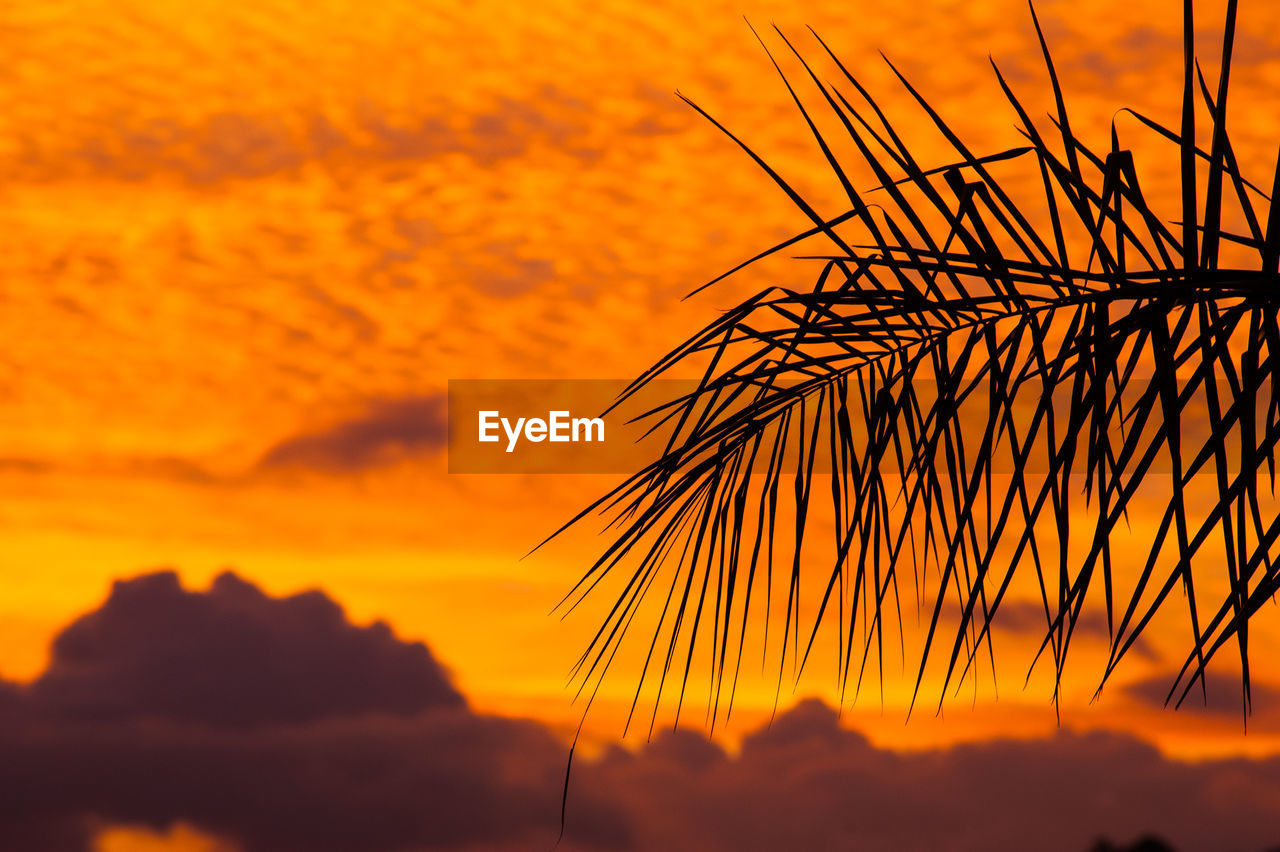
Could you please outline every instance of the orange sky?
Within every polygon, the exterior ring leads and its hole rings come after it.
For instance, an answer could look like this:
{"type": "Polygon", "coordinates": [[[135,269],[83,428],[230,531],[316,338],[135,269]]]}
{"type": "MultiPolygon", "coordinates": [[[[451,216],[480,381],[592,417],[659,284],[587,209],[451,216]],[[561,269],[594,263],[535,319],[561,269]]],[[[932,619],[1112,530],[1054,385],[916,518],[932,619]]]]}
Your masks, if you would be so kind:
{"type": "MultiPolygon", "coordinates": [[[[547,613],[594,553],[591,535],[578,535],[524,562],[518,557],[613,480],[586,476],[449,476],[439,448],[357,465],[263,463],[275,449],[360,417],[374,405],[439,396],[450,378],[628,378],[763,279],[753,272],[682,304],[679,295],[806,224],[761,173],[671,93],[678,88],[742,133],[829,213],[840,213],[838,191],[741,16],[798,34],[812,24],[887,102],[905,107],[876,51],[891,55],[980,151],[1012,146],[1019,138],[986,61],[989,52],[1034,104],[1049,108],[1029,17],[1022,2],[641,2],[439,3],[267,0],[257,3],[74,0],[8,3],[0,16],[0,287],[4,291],[0,476],[7,497],[0,512],[0,676],[27,680],[41,671],[52,634],[105,597],[111,579],[171,565],[195,588],[229,565],[273,593],[321,586],[360,623],[385,617],[402,636],[427,640],[479,708],[567,723],[574,718],[564,678],[594,623],[590,615],[561,622],[547,613]]],[[[1080,135],[1103,141],[1116,108],[1133,104],[1172,122],[1179,95],[1180,15],[1172,2],[1117,4],[1094,1],[1039,5],[1080,135]]],[[[1043,734],[1056,725],[1043,681],[1021,692],[1027,637],[1003,636],[1014,660],[995,701],[987,689],[952,702],[943,721],[924,711],[903,725],[907,680],[864,698],[848,717],[878,742],[907,747],[1000,733],[1043,734]]],[[[1063,712],[1068,725],[1136,729],[1175,753],[1280,751],[1280,714],[1242,736],[1238,718],[1158,714],[1116,698],[1090,704],[1100,644],[1082,650],[1063,712]]],[[[1269,106],[1280,87],[1280,5],[1248,4],[1238,24],[1232,141],[1247,173],[1271,167],[1280,113],[1269,106]]],[[[602,739],[619,733],[616,708],[634,685],[625,672],[610,682],[589,730],[602,739]]],[[[1127,680],[1170,670],[1185,634],[1153,633],[1154,658],[1133,660],[1127,680]]],[[[766,716],[774,697],[767,677],[739,694],[743,727],[766,716]]],[[[894,107],[927,156],[938,144],[920,115],[894,107]]],[[[1167,192],[1177,163],[1154,162],[1143,174],[1150,193],[1167,192]]],[[[1201,53],[1214,56],[1219,10],[1204,3],[1201,53]]],[[[824,667],[796,692],[835,695],[824,667]]],[[[1255,679],[1280,681],[1280,667],[1259,659],[1255,679]]],[[[1263,623],[1255,640],[1261,650],[1277,628],[1263,623]]]]}

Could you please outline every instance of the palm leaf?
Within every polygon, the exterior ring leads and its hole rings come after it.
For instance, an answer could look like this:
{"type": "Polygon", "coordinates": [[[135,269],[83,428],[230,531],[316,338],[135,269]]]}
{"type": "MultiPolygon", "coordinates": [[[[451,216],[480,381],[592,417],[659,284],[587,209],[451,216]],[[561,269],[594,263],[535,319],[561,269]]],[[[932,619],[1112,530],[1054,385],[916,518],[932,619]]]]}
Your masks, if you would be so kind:
{"type": "Polygon", "coordinates": [[[848,201],[845,212],[825,217],[746,143],[689,100],[765,172],[807,218],[809,227],[734,269],[817,239],[829,245],[795,261],[816,271],[809,287],[766,289],[723,314],[635,380],[624,399],[674,370],[705,364],[694,389],[645,415],[670,432],[662,455],[575,518],[601,511],[611,518],[612,543],[563,601],[568,609],[616,581],[614,602],[574,672],[594,695],[643,608],[657,613],[632,711],[647,683],[683,704],[691,676],[706,658],[711,723],[731,706],[749,635],[759,626],[764,649],[776,648],[777,680],[803,671],[824,625],[835,632],[840,687],[858,689],[871,662],[883,677],[886,630],[903,645],[900,586],[907,581],[924,616],[925,638],[914,677],[916,702],[931,660],[942,662],[940,704],[949,687],[975,672],[983,650],[995,669],[990,628],[1012,589],[1036,589],[1045,615],[1038,660],[1049,660],[1058,686],[1085,608],[1103,607],[1111,637],[1103,683],[1156,617],[1184,596],[1189,645],[1170,698],[1185,698],[1225,643],[1236,644],[1244,706],[1249,703],[1248,622],[1280,585],[1274,456],[1280,436],[1279,207],[1241,174],[1226,128],[1236,2],[1229,2],[1216,95],[1198,73],[1186,0],[1184,106],[1178,131],[1133,111],[1143,128],[1175,146],[1181,163],[1182,209],[1172,228],[1150,205],[1114,123],[1108,147],[1094,151],[1075,135],[1049,48],[1032,11],[1056,105],[1049,134],[1038,128],[997,67],[996,78],[1019,122],[1025,146],[976,155],[895,67],[894,74],[955,152],[947,163],[925,167],[854,74],[818,39],[841,76],[827,84],[779,30],[819,101],[877,184],[862,190],[789,77],[773,62],[848,201]],[[1127,525],[1141,498],[1162,495],[1152,532],[1144,538],[1127,525]],[[1015,167],[1031,178],[1040,196],[1020,204],[1000,176],[1015,167]],[[1250,233],[1223,231],[1223,203],[1239,206],[1250,233]],[[833,545],[818,545],[813,532],[828,497],[833,545]],[[1209,150],[1196,145],[1197,114],[1211,122],[1209,150]],[[1197,175],[1208,175],[1202,208],[1196,198],[1197,175]],[[1254,208],[1269,203],[1264,223],[1254,208]]]}

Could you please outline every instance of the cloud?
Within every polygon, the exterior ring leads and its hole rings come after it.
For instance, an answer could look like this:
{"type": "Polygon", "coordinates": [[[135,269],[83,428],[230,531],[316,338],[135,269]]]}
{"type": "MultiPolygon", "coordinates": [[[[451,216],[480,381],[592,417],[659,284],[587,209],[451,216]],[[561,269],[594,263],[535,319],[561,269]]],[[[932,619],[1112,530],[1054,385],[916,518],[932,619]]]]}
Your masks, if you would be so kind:
{"type": "MultiPolygon", "coordinates": [[[[1011,600],[1001,604],[994,618],[994,627],[1017,635],[1030,636],[1038,640],[1043,639],[1050,626],[1042,603],[1025,600],[1011,600]]],[[[1084,637],[1110,645],[1112,632],[1107,623],[1106,613],[1099,609],[1089,609],[1082,612],[1075,622],[1073,638],[1084,637]]],[[[1127,652],[1149,660],[1157,659],[1158,655],[1143,634],[1136,639],[1127,652]]]]}
{"type": "MultiPolygon", "coordinates": [[[[539,724],[445,709],[412,719],[379,717],[326,720],[311,724],[245,731],[151,721],[131,721],[105,725],[34,723],[0,734],[0,788],[7,806],[0,820],[0,847],[28,852],[86,848],[68,845],[62,835],[38,837],[47,827],[79,825],[83,844],[96,824],[132,824],[161,829],[180,821],[234,843],[245,852],[381,852],[474,846],[523,848],[549,847],[555,831],[565,759],[565,747],[539,724]]],[[[574,840],[588,842],[592,849],[627,848],[626,823],[622,813],[608,813],[588,794],[575,802],[574,840]]]]}
{"type": "Polygon", "coordinates": [[[1154,836],[1144,836],[1136,840],[1133,844],[1120,846],[1115,845],[1105,838],[1101,838],[1090,852],[1173,852],[1172,848],[1159,838],[1154,836]]]}
{"type": "MultiPolygon", "coordinates": [[[[49,670],[26,688],[0,683],[0,846],[26,852],[87,852],[95,829],[110,824],[145,825],[159,830],[181,821],[230,841],[245,852],[372,852],[465,847],[528,849],[555,839],[566,754],[566,746],[538,723],[472,713],[424,644],[398,640],[384,624],[350,625],[339,606],[319,591],[273,599],[234,574],[224,573],[205,592],[185,591],[172,571],[117,582],[102,607],[77,619],[56,638],[49,670]]],[[[601,849],[627,848],[627,821],[588,795],[571,839],[601,849]]]]}
{"type": "Polygon", "coordinates": [[[463,257],[452,258],[452,268],[461,276],[462,280],[467,280],[483,294],[497,298],[510,298],[519,296],[555,279],[555,264],[547,258],[531,257],[520,257],[520,251],[527,250],[519,241],[510,240],[486,243],[483,247],[483,252],[473,258],[463,257]]]}
{"type": "Polygon", "coordinates": [[[74,621],[54,641],[49,669],[30,687],[30,699],[49,717],[96,720],[147,717],[228,726],[292,723],[375,712],[406,716],[436,707],[463,707],[465,702],[425,645],[400,641],[383,622],[360,628],[348,623],[340,606],[316,590],[275,600],[230,572],[218,576],[207,593],[182,590],[176,573],[166,571],[116,583],[103,607],[74,621]]]}
{"type": "Polygon", "coordinates": [[[257,465],[262,469],[302,467],[341,472],[347,472],[371,467],[405,455],[438,451],[444,447],[448,439],[447,400],[444,394],[403,398],[375,403],[361,415],[317,432],[292,437],[279,443],[266,452],[257,465]]]}
{"type": "MultiPolygon", "coordinates": [[[[1203,689],[1200,681],[1196,681],[1183,699],[1182,695],[1188,683],[1185,676],[1180,682],[1175,671],[1155,675],[1124,687],[1125,696],[1145,706],[1156,708],[1168,707],[1173,708],[1182,699],[1178,711],[1201,715],[1242,717],[1243,699],[1241,680],[1238,675],[1211,675],[1205,678],[1203,689]],[[1178,688],[1169,697],[1176,683],[1178,688]]],[[[1259,715],[1270,716],[1280,708],[1280,687],[1252,678],[1250,685],[1250,728],[1259,715]]]]}
{"type": "Polygon", "coordinates": [[[615,753],[593,768],[590,790],[622,796],[634,818],[637,848],[672,850],[856,849],[865,852],[912,850],[1087,850],[1101,835],[1127,844],[1154,829],[1180,850],[1261,849],[1277,840],[1272,815],[1280,805],[1280,761],[1228,760],[1189,764],[1171,760],[1129,734],[1062,732],[1048,739],[995,741],[910,753],[899,753],[877,748],[859,733],[840,727],[835,711],[812,699],[777,719],[773,726],[747,737],[739,755],[689,761],[676,758],[694,753],[689,747],[661,739],[638,755],[615,753]]]}
{"type": "MultiPolygon", "coordinates": [[[[424,645],[400,641],[384,625],[352,626],[336,603],[318,591],[274,599],[234,574],[224,574],[206,591],[186,591],[170,571],[116,583],[104,605],[70,624],[57,639],[49,670],[30,686],[0,685],[0,848],[37,852],[89,852],[95,832],[108,825],[138,825],[160,832],[182,823],[244,852],[413,852],[426,849],[515,850],[549,848],[557,833],[566,745],[539,722],[478,714],[468,707],[424,645]]],[[[1274,815],[1280,808],[1280,759],[1177,762],[1131,735],[1063,731],[1045,739],[992,741],[916,752],[890,752],[842,725],[832,708],[808,699],[746,737],[736,754],[686,729],[664,732],[635,752],[616,747],[574,767],[565,851],[621,849],[714,852],[788,849],[1085,851],[1102,836],[1126,845],[1155,830],[1180,850],[1261,849],[1274,841],[1274,815]]]]}
{"type": "MultiPolygon", "coordinates": [[[[587,161],[598,155],[589,135],[594,117],[591,105],[549,83],[520,98],[500,94],[488,108],[443,109],[439,104],[417,104],[407,110],[365,99],[354,110],[295,105],[282,114],[203,104],[196,115],[169,114],[145,119],[109,112],[100,116],[103,131],[94,136],[76,136],[69,150],[51,150],[36,124],[27,129],[25,155],[15,165],[30,174],[45,173],[58,158],[100,177],[132,179],[165,174],[198,186],[295,172],[312,162],[337,160],[372,165],[400,161],[426,162],[446,157],[465,158],[487,168],[506,160],[525,157],[542,145],[587,161]]],[[[639,83],[629,97],[643,101],[647,91],[639,83]]]]}

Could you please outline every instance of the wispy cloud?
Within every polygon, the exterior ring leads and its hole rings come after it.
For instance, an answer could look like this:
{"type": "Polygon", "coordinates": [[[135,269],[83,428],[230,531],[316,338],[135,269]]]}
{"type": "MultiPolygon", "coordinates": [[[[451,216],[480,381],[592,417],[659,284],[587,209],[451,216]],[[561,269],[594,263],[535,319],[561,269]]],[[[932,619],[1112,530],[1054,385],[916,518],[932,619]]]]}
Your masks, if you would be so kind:
{"type": "Polygon", "coordinates": [[[259,461],[259,469],[302,467],[339,472],[363,469],[407,455],[435,452],[444,448],[448,438],[447,399],[443,394],[382,401],[372,404],[366,412],[317,431],[288,438],[270,448],[259,461]]]}

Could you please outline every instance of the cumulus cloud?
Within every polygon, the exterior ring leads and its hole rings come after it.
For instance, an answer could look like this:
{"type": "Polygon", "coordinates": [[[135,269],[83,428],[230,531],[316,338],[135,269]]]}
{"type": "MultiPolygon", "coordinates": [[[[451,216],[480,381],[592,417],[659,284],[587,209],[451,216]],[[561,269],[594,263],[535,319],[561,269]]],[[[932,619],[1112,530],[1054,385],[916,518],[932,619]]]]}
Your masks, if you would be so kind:
{"type": "MultiPolygon", "coordinates": [[[[172,571],[117,582],[103,606],[71,623],[56,640],[49,670],[28,687],[0,686],[0,848],[37,852],[87,852],[95,829],[108,824],[137,824],[160,828],[181,821],[232,841],[245,852],[374,852],[467,846],[526,848],[555,837],[566,747],[539,723],[473,714],[424,644],[401,641],[383,624],[352,626],[339,606],[319,591],[274,599],[232,573],[222,574],[207,592],[185,591],[172,571]]],[[[588,799],[570,840],[582,837],[601,850],[626,847],[625,821],[588,799]]]]}
{"type": "MultiPolygon", "coordinates": [[[[107,725],[36,722],[0,734],[0,790],[7,805],[0,819],[0,847],[28,852],[85,851],[94,827],[105,824],[143,825],[159,829],[180,821],[227,840],[246,852],[394,852],[411,849],[483,847],[537,848],[554,840],[565,757],[564,746],[537,723],[477,715],[448,708],[413,718],[339,718],[273,729],[241,730],[134,720],[107,725]],[[80,837],[67,837],[66,826],[79,826],[80,837]]],[[[584,795],[570,838],[593,849],[627,848],[626,819],[584,795]]]]}
{"type": "Polygon", "coordinates": [[[153,717],[228,726],[292,723],[372,712],[406,715],[437,707],[463,707],[464,701],[425,644],[400,641],[381,621],[365,628],[351,625],[338,605],[317,590],[275,600],[229,571],[218,577],[207,592],[184,591],[175,572],[166,571],[116,583],[103,607],[71,623],[54,641],[49,669],[30,687],[30,699],[44,714],[61,718],[106,719],[153,717]]]}
{"type": "MultiPolygon", "coordinates": [[[[425,645],[398,640],[384,625],[352,626],[336,603],[318,591],[274,599],[234,574],[224,574],[206,591],[186,591],[170,571],[118,582],[101,608],[76,620],[58,637],[47,673],[29,686],[0,686],[0,848],[37,852],[89,852],[95,832],[108,825],[192,826],[243,852],[411,852],[424,849],[507,850],[549,848],[557,834],[566,745],[539,722],[478,714],[469,708],[425,645]]],[[[905,754],[882,749],[840,723],[833,709],[810,699],[747,737],[736,755],[690,730],[666,731],[635,752],[616,748],[574,767],[565,850],[936,850],[1117,849],[1154,830],[1180,849],[1262,849],[1276,840],[1273,816],[1280,808],[1280,759],[1175,762],[1131,735],[1064,732],[1045,740],[993,741],[905,754]]]]}
{"type": "Polygon", "coordinates": [[[1213,761],[1196,765],[1173,761],[1131,735],[1063,732],[1047,739],[994,741],[913,753],[899,753],[877,748],[859,733],[841,727],[833,709],[809,700],[747,739],[738,756],[699,754],[691,742],[661,741],[638,755],[615,753],[592,770],[600,774],[590,789],[616,791],[635,815],[638,848],[673,850],[855,849],[860,850],[1087,850],[1102,836],[1127,844],[1154,829],[1177,849],[1263,849],[1277,838],[1268,814],[1280,807],[1280,761],[1213,761]]]}

